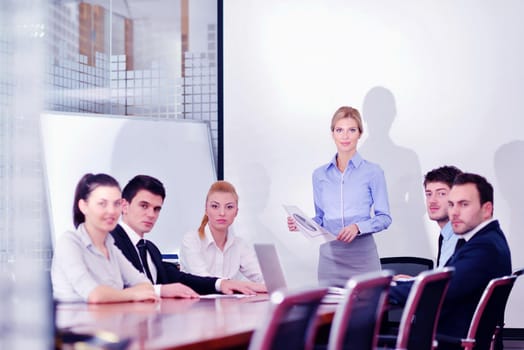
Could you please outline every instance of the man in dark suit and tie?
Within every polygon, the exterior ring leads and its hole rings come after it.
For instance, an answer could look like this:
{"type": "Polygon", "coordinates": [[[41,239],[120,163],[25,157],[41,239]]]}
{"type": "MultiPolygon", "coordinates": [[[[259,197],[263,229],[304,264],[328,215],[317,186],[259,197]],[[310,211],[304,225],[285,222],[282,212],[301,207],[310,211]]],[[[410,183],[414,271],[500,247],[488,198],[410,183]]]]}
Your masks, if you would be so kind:
{"type": "Polygon", "coordinates": [[[163,184],[155,178],[144,175],[139,175],[132,178],[122,191],[123,201],[121,222],[111,233],[115,240],[115,244],[138,270],[144,273],[153,283],[158,294],[163,297],[198,297],[198,294],[208,294],[220,292],[227,294],[238,292],[246,294],[254,294],[258,292],[265,292],[265,285],[249,282],[198,276],[182,272],[172,263],[164,262],[160,251],[153,242],[144,239],[144,235],[152,230],[160,213],[165,197],[165,190],[163,184]]]}
{"type": "MultiPolygon", "coordinates": [[[[455,268],[442,308],[438,324],[438,332],[444,334],[460,337],[465,337],[475,309],[484,290],[491,279],[511,274],[512,269],[510,251],[505,237],[497,220],[492,219],[493,211],[493,188],[484,177],[469,173],[463,173],[456,176],[448,198],[448,214],[454,232],[461,237],[457,243],[457,248],[446,264],[455,268]]],[[[412,283],[406,282],[390,288],[390,303],[404,305],[412,283]]],[[[438,348],[443,349],[443,345],[438,348]]]]}
{"type": "Polygon", "coordinates": [[[427,211],[429,218],[437,223],[441,230],[438,238],[437,267],[443,267],[453,253],[459,236],[454,234],[448,214],[448,195],[456,176],[462,172],[455,166],[443,166],[430,171],[425,175],[423,184],[424,186],[427,211]]]}

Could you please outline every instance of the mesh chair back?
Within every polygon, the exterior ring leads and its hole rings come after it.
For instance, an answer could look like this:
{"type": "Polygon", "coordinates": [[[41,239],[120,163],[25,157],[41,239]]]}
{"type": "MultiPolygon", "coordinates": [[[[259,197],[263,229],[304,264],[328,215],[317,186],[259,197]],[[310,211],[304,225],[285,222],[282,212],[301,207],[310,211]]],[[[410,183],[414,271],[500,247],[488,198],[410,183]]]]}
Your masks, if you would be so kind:
{"type": "Polygon", "coordinates": [[[250,350],[307,349],[312,349],[313,345],[316,327],[317,310],[323,298],[327,292],[327,288],[315,288],[296,291],[289,291],[282,289],[276,291],[272,293],[270,299],[272,306],[270,313],[266,321],[255,331],[249,347],[250,350]]]}
{"type": "Polygon", "coordinates": [[[397,341],[397,349],[419,350],[432,349],[436,333],[437,321],[439,317],[442,304],[449,285],[451,277],[454,271],[454,267],[447,267],[445,268],[423,272],[417,276],[409,294],[401,319],[397,341]]]}
{"type": "Polygon", "coordinates": [[[490,281],[483,293],[475,311],[473,315],[467,337],[469,339],[475,339],[475,349],[490,349],[493,335],[497,326],[504,318],[504,313],[507,301],[509,297],[512,288],[517,277],[516,275],[512,275],[494,279],[490,281]]]}
{"type": "Polygon", "coordinates": [[[352,278],[346,284],[347,291],[343,301],[339,305],[336,311],[332,325],[329,340],[328,349],[333,350],[347,349],[360,350],[375,349],[377,344],[377,337],[393,273],[392,271],[383,271],[376,273],[371,273],[359,275],[352,278]]]}

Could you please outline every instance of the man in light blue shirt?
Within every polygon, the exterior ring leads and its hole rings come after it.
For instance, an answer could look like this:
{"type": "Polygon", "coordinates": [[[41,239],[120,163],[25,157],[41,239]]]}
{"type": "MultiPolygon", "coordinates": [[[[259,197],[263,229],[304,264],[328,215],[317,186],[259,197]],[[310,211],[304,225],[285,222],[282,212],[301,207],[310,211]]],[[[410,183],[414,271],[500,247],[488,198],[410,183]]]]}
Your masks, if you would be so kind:
{"type": "Polygon", "coordinates": [[[448,195],[454,180],[456,176],[463,172],[455,166],[443,166],[432,170],[427,173],[424,178],[424,184],[427,212],[430,219],[437,222],[441,230],[438,242],[437,267],[443,267],[452,255],[459,237],[454,234],[448,215],[448,195]]]}

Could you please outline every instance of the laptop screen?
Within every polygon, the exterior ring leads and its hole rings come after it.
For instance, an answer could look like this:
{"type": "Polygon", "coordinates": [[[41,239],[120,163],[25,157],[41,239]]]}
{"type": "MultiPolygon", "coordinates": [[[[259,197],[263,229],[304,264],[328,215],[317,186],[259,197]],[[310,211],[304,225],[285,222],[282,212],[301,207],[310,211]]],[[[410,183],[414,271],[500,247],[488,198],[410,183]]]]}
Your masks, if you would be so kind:
{"type": "Polygon", "coordinates": [[[279,258],[274,244],[254,244],[254,247],[257,257],[268,292],[268,293],[272,293],[276,290],[282,288],[287,288],[287,285],[279,258]]]}

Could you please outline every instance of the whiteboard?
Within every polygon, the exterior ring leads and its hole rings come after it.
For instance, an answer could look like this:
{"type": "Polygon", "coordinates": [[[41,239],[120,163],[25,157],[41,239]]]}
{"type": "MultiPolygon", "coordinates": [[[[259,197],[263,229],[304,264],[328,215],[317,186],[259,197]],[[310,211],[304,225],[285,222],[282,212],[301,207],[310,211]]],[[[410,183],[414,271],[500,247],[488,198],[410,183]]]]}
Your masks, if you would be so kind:
{"type": "Polygon", "coordinates": [[[188,120],[156,120],[143,118],[119,116],[46,112],[41,115],[41,124],[47,195],[53,246],[57,237],[65,231],[74,229],[72,217],[72,208],[75,188],[80,178],[86,173],[106,173],[115,177],[123,188],[132,177],[139,174],[154,176],[162,182],[166,189],[166,198],[159,218],[154,228],[146,237],[156,243],[163,253],[177,253],[184,233],[190,230],[195,230],[199,225],[205,209],[205,197],[210,186],[216,179],[216,174],[209,126],[207,122],[188,120]]]}

